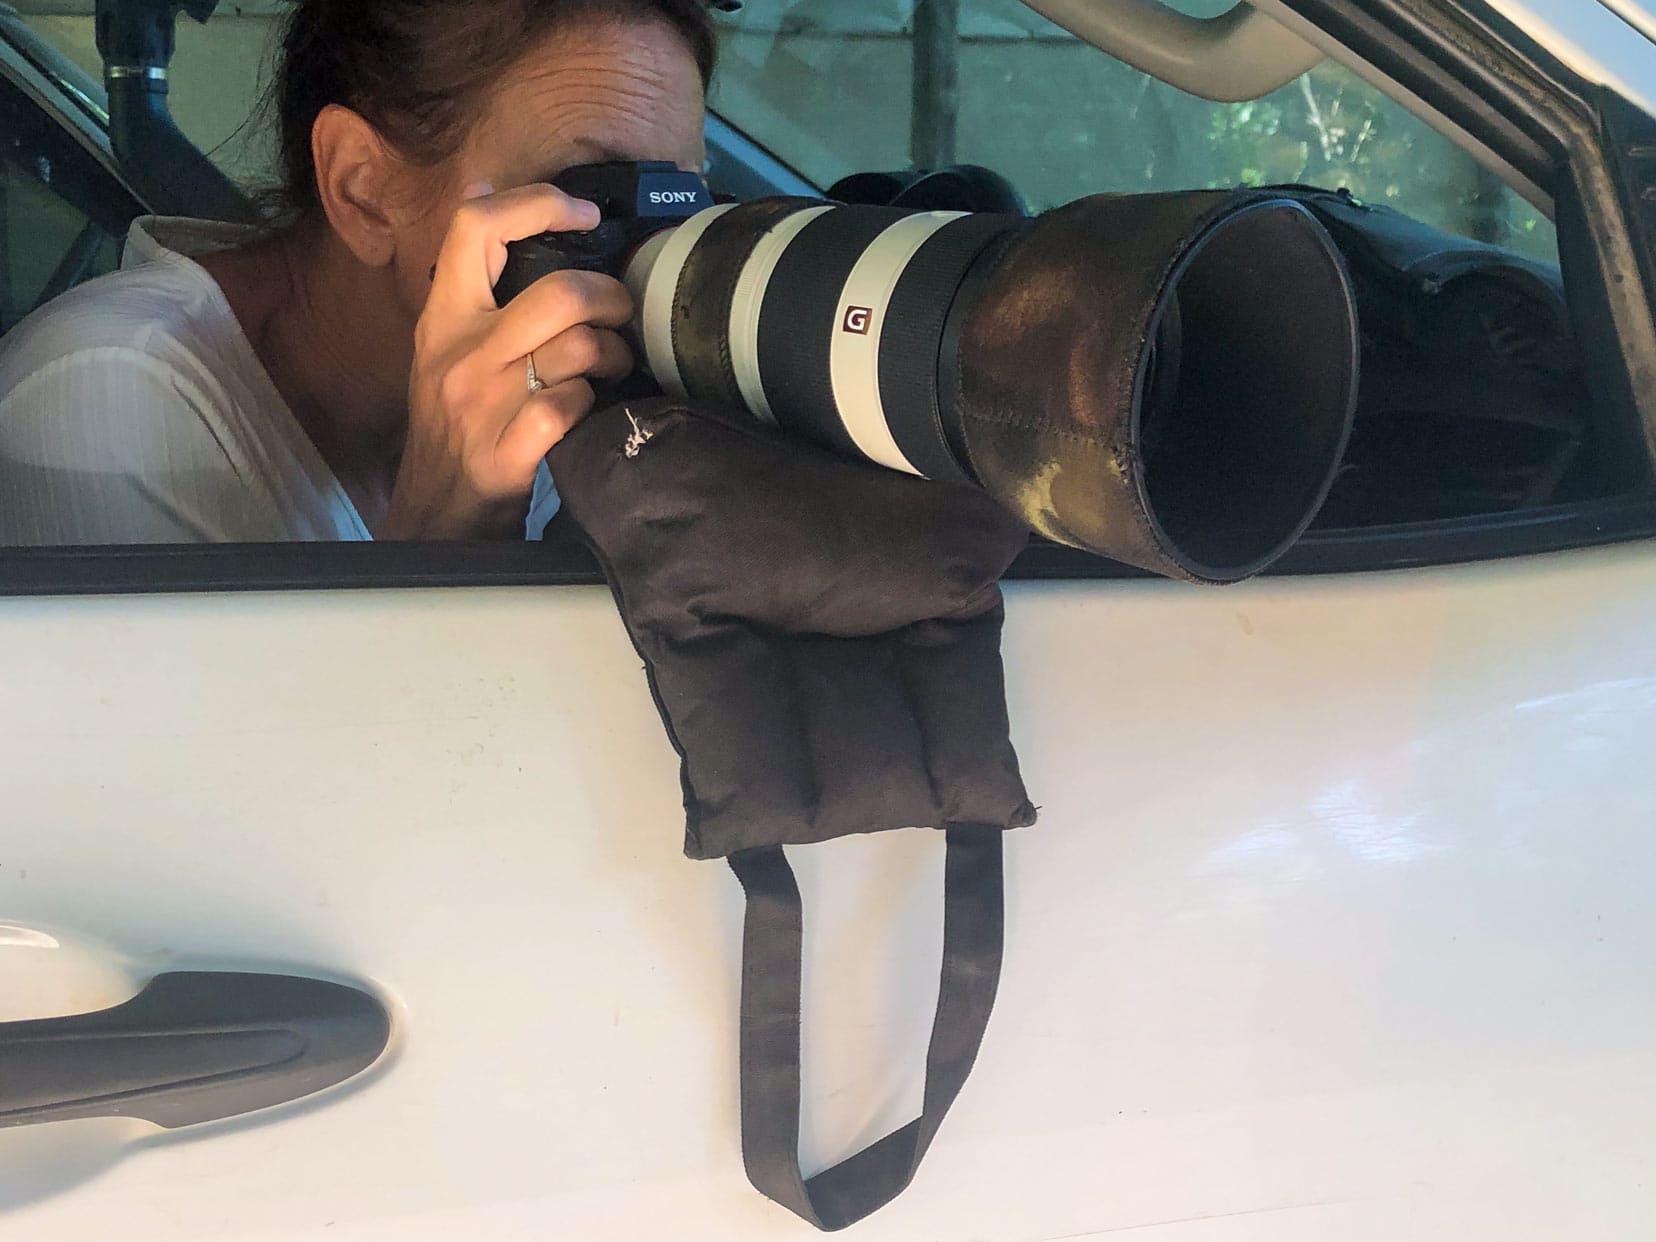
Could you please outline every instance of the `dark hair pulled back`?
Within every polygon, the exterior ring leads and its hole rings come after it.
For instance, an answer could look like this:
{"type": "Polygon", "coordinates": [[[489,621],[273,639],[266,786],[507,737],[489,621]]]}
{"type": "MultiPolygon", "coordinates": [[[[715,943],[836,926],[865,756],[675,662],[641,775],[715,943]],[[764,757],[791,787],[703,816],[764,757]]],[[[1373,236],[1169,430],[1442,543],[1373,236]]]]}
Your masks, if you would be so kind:
{"type": "Polygon", "coordinates": [[[482,109],[484,94],[532,47],[564,26],[581,19],[665,22],[682,36],[700,68],[704,85],[711,79],[716,55],[715,33],[704,0],[292,0],[272,96],[278,122],[283,185],[281,214],[310,218],[321,210],[310,140],[316,119],[327,106],[341,104],[363,115],[406,159],[431,166],[455,154],[482,109]]]}

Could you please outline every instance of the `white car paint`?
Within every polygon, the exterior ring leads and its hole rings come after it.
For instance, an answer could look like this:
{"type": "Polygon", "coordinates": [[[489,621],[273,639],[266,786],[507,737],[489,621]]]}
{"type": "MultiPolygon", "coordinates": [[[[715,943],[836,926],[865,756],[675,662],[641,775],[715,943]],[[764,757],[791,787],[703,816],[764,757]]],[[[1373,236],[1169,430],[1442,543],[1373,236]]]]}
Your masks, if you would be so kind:
{"type": "MultiPolygon", "coordinates": [[[[1102,1236],[1172,1242],[1543,1242],[1648,1238],[1656,1215],[1647,1151],[1655,1110],[1655,875],[1656,546],[1647,543],[1455,569],[1263,582],[1217,592],[1164,583],[1023,584],[1011,588],[1006,648],[1015,734],[1043,823],[1009,841],[1008,959],[1000,1001],[978,1067],[913,1188],[855,1238],[1025,1241],[1102,1236]]],[[[0,601],[0,1019],[85,1011],[119,1001],[163,969],[287,969],[370,985],[397,1013],[394,1050],[362,1080],[289,1108],[179,1134],[101,1121],[0,1132],[0,1237],[9,1242],[274,1242],[804,1238],[811,1232],[748,1188],[737,1152],[735,1022],[739,890],[724,868],[681,858],[677,769],[606,591],[550,588],[0,601]]],[[[941,843],[918,831],[796,851],[809,906],[807,1159],[823,1164],[914,1110],[936,970],[941,843]]],[[[1562,43],[1613,80],[1630,27],[1576,0],[1588,18],[1562,43]]]]}
{"type": "MultiPolygon", "coordinates": [[[[1007,643],[1014,726],[1044,822],[1012,839],[1006,985],[977,1071],[913,1190],[858,1231],[859,1238],[1039,1239],[1107,1233],[1180,1240],[1637,1238],[1656,1217],[1656,1188],[1644,1170],[1656,1083],[1652,1060],[1656,769],[1645,758],[1656,727],[1656,547],[1645,544],[1480,567],[1256,584],[1228,591],[1129,583],[1013,587],[1007,643]]],[[[280,967],[366,980],[399,1007],[398,1044],[389,1064],[334,1097],[172,1138],[114,1122],[0,1133],[0,1224],[7,1239],[124,1239],[778,1239],[808,1232],[747,1188],[736,1147],[734,1022],[739,890],[722,866],[682,859],[675,765],[605,591],[544,590],[31,601],[0,605],[0,786],[7,791],[0,908],[25,935],[0,936],[0,995],[17,996],[65,953],[64,1010],[120,999],[121,988],[164,968],[280,967]]],[[[822,1162],[913,1108],[935,971],[940,842],[921,832],[798,851],[812,918],[809,1156],[822,1162]]]]}

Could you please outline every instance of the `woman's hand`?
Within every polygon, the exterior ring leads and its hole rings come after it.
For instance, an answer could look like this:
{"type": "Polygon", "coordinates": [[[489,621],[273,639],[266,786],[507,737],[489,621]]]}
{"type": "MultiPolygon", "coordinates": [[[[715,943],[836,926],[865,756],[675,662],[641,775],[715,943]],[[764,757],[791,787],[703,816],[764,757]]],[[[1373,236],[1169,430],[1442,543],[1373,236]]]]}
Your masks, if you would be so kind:
{"type": "Polygon", "coordinates": [[[591,409],[595,395],[588,378],[619,379],[633,369],[632,353],[616,331],[633,317],[633,301],[622,283],[598,273],[568,271],[549,274],[499,309],[492,290],[505,265],[507,243],[545,232],[586,231],[599,224],[598,208],[542,184],[468,201],[455,216],[435,269],[431,294],[416,329],[407,439],[381,536],[387,539],[447,539],[512,535],[520,531],[538,468],[546,453],[591,409]],[[528,359],[531,354],[544,391],[529,392],[528,359]]]}

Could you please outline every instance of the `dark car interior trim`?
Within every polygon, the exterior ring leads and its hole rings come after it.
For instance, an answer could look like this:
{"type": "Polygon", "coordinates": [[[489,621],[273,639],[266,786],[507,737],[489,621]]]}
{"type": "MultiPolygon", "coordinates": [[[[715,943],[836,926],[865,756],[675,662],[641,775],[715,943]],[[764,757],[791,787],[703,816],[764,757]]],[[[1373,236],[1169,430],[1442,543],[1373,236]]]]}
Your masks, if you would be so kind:
{"type": "MultiPolygon", "coordinates": [[[[112,595],[210,592],[600,585],[605,581],[590,553],[575,539],[561,534],[541,543],[211,545],[10,550],[0,554],[0,596],[112,595]]],[[[1405,525],[1309,535],[1269,571],[1270,577],[1398,570],[1493,560],[1656,538],[1656,500],[1640,497],[1443,523],[1405,525]]],[[[1138,570],[1066,547],[1035,540],[1006,576],[1014,581],[1135,579],[1149,576],[1138,570]]]]}

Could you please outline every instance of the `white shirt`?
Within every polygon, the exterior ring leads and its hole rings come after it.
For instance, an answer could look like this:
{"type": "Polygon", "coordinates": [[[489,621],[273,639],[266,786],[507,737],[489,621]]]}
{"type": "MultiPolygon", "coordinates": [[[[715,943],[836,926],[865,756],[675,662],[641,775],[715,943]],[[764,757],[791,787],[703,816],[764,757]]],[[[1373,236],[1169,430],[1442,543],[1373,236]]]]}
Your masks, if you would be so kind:
{"type": "Polygon", "coordinates": [[[0,545],[29,545],[368,540],[372,536],[345,492],[281,397],[214,279],[188,256],[246,241],[246,229],[208,222],[146,218],[132,226],[121,271],[82,285],[35,314],[0,342],[0,545]]]}

